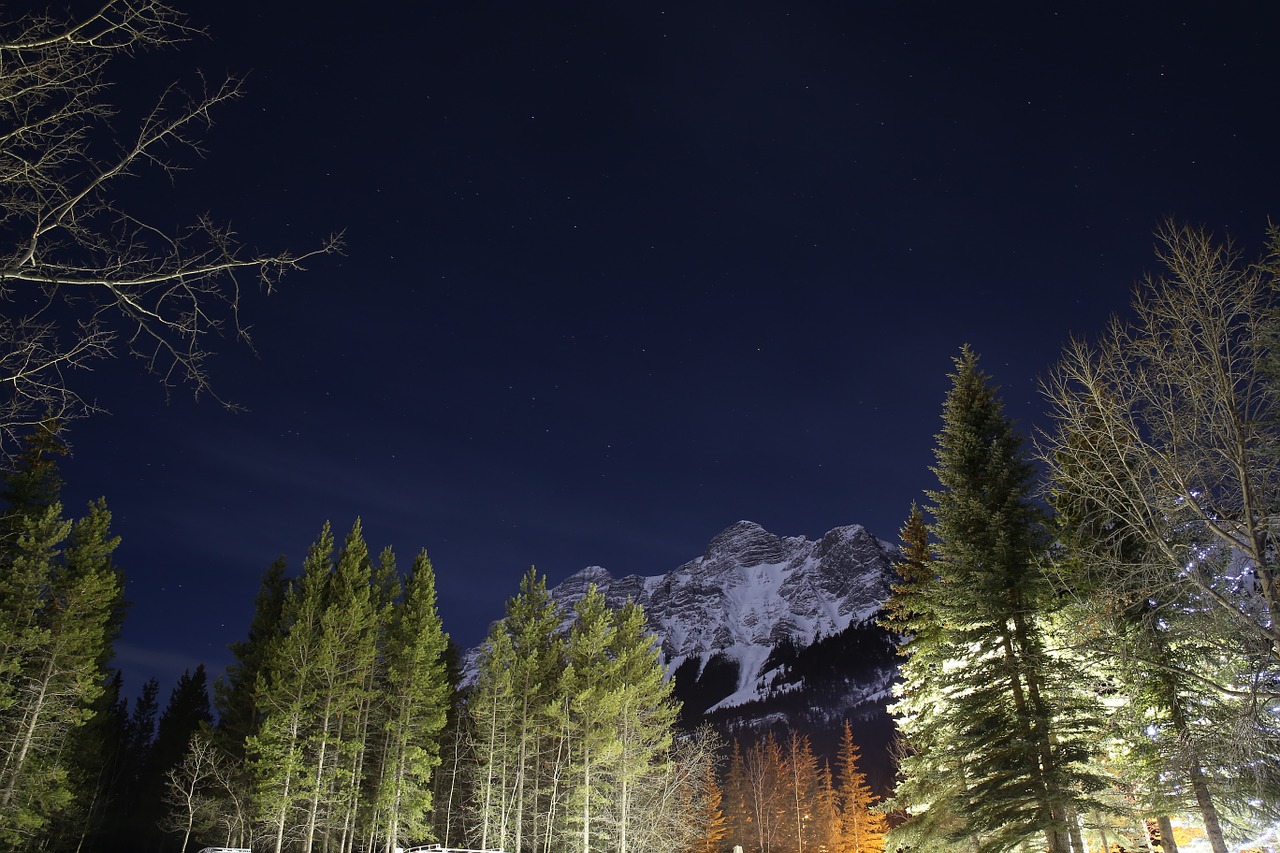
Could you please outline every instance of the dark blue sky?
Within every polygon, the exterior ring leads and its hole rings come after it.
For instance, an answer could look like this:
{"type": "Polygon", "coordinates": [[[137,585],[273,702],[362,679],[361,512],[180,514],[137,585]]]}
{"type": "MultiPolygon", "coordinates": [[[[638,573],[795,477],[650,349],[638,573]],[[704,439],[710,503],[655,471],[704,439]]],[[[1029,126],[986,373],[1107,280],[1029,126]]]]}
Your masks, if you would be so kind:
{"type": "Polygon", "coordinates": [[[113,413],[73,425],[68,495],[73,506],[104,493],[113,509],[133,606],[118,650],[132,691],[151,674],[167,682],[202,660],[217,672],[247,628],[261,571],[282,551],[294,567],[326,518],[341,535],[361,515],[372,548],[394,545],[404,565],[424,546],[435,561],[446,628],[465,646],[477,642],[531,563],[555,581],[592,563],[617,573],[661,573],[696,555],[727,524],[750,518],[778,534],[817,537],[833,526],[858,522],[888,540],[931,479],[928,467],[952,356],[971,342],[1028,428],[1041,410],[1034,385],[1070,334],[1095,332],[1154,264],[1152,230],[1169,214],[1231,235],[1256,254],[1269,215],[1280,216],[1274,40],[1280,21],[1271,3],[1184,4],[722,3],[659,5],[614,2],[404,4],[369,8],[228,1],[191,16],[212,38],[137,61],[116,94],[128,106],[189,71],[248,73],[246,98],[220,111],[206,141],[210,153],[172,187],[159,178],[136,181],[127,191],[163,221],[180,223],[207,209],[261,249],[311,249],[331,230],[346,229],[346,256],[320,259],[247,307],[259,354],[227,344],[213,368],[217,389],[249,410],[235,414],[179,396],[170,401],[127,360],[77,378],[113,413]]]}

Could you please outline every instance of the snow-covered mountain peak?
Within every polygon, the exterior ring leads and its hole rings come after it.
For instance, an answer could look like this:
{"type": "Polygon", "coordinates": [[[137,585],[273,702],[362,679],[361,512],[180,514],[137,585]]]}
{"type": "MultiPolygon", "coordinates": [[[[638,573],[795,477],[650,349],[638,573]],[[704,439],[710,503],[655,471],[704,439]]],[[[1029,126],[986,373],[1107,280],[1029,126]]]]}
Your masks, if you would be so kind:
{"type": "Polygon", "coordinates": [[[746,567],[767,563],[776,563],[781,561],[784,555],[784,544],[781,538],[769,532],[758,524],[748,521],[740,521],[727,528],[710,541],[700,561],[704,564],[714,564],[720,562],[730,562],[746,567]]]}
{"type": "Polygon", "coordinates": [[[663,575],[614,578],[598,565],[575,573],[551,592],[568,610],[595,584],[613,606],[631,599],[642,605],[672,671],[691,659],[698,660],[698,672],[715,656],[737,663],[737,690],[717,703],[720,708],[756,698],[767,685],[763,666],[772,649],[787,640],[802,648],[819,636],[831,636],[873,615],[887,596],[893,547],[874,538],[860,525],[835,528],[815,542],[803,537],[780,537],[749,521],[738,521],[713,538],[702,555],[663,575]]]}

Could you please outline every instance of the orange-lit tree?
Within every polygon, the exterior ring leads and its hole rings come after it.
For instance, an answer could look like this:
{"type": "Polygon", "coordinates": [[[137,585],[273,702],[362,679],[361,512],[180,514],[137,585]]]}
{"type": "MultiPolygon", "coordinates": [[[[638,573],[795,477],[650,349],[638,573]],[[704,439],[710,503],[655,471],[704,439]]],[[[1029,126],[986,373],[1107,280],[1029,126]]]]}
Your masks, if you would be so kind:
{"type": "Polygon", "coordinates": [[[689,853],[718,853],[729,832],[728,822],[722,808],[723,794],[716,780],[713,755],[707,754],[701,779],[701,789],[695,799],[699,813],[695,819],[701,830],[700,836],[691,847],[689,853]]]}
{"type": "Polygon", "coordinates": [[[838,751],[839,785],[835,792],[839,813],[839,827],[837,853],[881,853],[884,849],[884,836],[887,829],[887,817],[874,809],[879,799],[872,791],[864,774],[859,767],[860,749],[853,739],[851,726],[846,719],[838,751]]]}

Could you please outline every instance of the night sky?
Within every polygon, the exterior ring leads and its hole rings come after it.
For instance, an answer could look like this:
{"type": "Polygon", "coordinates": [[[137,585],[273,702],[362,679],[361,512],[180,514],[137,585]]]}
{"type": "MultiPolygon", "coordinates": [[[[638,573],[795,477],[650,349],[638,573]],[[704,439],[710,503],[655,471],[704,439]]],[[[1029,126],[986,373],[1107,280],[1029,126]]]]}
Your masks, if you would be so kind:
{"type": "Polygon", "coordinates": [[[246,98],[216,113],[205,159],[171,185],[154,174],[126,185],[138,208],[175,226],[205,211],[231,223],[251,248],[304,251],[345,228],[345,256],[321,258],[245,306],[258,354],[225,341],[212,368],[217,391],[248,409],[237,414],[163,390],[126,358],[74,378],[111,413],[73,424],[66,498],[72,510],[103,494],[113,509],[132,607],[116,651],[131,693],[153,674],[165,685],[201,661],[218,673],[247,629],[261,572],[282,552],[295,570],[326,518],[341,538],[360,515],[372,549],[392,544],[405,567],[423,546],[435,561],[444,626],[464,646],[477,643],[531,564],[555,582],[591,564],[621,573],[660,574],[700,554],[713,535],[741,518],[808,538],[854,522],[893,542],[912,501],[933,484],[928,468],[953,355],[970,342],[1026,430],[1041,424],[1037,384],[1070,334],[1094,334],[1154,263],[1152,232],[1166,215],[1232,235],[1249,256],[1260,251],[1268,216],[1280,217],[1277,99],[1276,3],[1019,4],[768,2],[649,4],[631,2],[299,4],[223,0],[191,14],[211,38],[134,62],[115,94],[128,113],[173,79],[248,73],[246,98]]]}

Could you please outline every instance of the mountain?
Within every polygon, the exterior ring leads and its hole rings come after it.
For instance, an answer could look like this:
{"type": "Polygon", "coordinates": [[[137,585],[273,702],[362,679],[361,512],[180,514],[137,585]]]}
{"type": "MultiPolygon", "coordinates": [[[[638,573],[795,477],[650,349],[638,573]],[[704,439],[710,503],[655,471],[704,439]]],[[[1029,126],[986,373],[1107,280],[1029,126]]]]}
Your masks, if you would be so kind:
{"type": "Polygon", "coordinates": [[[788,725],[806,729],[819,747],[847,717],[860,721],[864,752],[883,753],[892,729],[884,707],[897,670],[893,642],[872,620],[888,596],[896,548],[855,525],[833,529],[814,542],[803,537],[780,537],[750,521],[739,521],[712,539],[702,555],[663,575],[612,577],[606,569],[594,565],[569,577],[551,591],[568,612],[594,583],[614,606],[631,599],[642,605],[685,707],[686,726],[706,719],[728,732],[788,725]]]}

